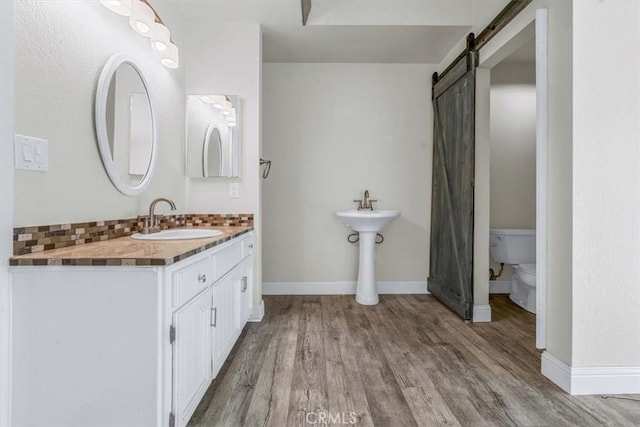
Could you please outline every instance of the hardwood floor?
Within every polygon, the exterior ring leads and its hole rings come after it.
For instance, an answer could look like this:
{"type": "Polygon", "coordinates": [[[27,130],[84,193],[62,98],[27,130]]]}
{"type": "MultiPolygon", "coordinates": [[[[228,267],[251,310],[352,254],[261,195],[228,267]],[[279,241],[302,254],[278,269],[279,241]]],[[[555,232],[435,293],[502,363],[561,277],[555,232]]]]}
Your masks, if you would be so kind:
{"type": "MultiPolygon", "coordinates": [[[[640,426],[640,401],[592,396],[569,396],[540,374],[540,352],[535,349],[535,317],[511,303],[506,296],[491,297],[493,323],[466,324],[430,295],[384,295],[376,307],[359,306],[352,296],[265,296],[266,314],[263,322],[248,325],[222,370],[208,391],[189,424],[194,427],[336,425],[379,426],[424,426],[441,425],[466,426],[640,426]]],[[[640,396],[624,396],[635,400],[640,396]]]]}

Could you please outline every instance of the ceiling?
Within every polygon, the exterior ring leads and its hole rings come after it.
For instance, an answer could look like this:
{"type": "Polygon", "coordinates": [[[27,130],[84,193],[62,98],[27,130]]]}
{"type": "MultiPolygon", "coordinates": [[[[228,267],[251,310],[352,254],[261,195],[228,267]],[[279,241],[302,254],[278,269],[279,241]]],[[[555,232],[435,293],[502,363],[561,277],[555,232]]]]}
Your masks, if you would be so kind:
{"type": "Polygon", "coordinates": [[[359,63],[425,63],[436,64],[442,61],[445,56],[472,28],[475,16],[485,16],[490,8],[493,17],[502,7],[507,0],[314,0],[306,27],[301,24],[301,0],[154,0],[169,6],[187,22],[234,23],[261,23],[263,30],[263,62],[359,63]]]}
{"type": "Polygon", "coordinates": [[[309,26],[305,27],[276,27],[264,32],[263,45],[263,62],[350,63],[439,63],[449,51],[468,31],[468,27],[443,26],[439,27],[427,26],[344,26],[322,27],[309,26]]]}

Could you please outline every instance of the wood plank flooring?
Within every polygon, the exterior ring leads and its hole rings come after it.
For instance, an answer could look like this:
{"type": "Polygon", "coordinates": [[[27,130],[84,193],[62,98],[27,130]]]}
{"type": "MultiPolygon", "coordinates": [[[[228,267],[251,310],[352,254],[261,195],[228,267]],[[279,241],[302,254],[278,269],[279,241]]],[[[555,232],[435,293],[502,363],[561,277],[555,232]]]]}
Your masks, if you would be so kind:
{"type": "MultiPolygon", "coordinates": [[[[592,396],[569,396],[540,374],[540,352],[535,349],[535,317],[511,303],[506,296],[494,296],[491,300],[493,323],[466,324],[430,295],[384,295],[376,307],[359,306],[352,296],[265,296],[266,314],[263,322],[248,325],[190,422],[191,427],[342,425],[393,427],[450,425],[457,426],[640,426],[640,401],[592,396]]],[[[640,396],[623,396],[634,400],[640,396]]]]}

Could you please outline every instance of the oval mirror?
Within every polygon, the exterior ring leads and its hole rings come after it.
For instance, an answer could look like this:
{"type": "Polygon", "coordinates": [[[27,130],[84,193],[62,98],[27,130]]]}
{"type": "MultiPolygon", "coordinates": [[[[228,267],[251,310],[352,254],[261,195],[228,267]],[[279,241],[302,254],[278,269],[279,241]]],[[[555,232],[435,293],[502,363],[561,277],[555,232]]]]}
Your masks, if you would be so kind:
{"type": "Polygon", "coordinates": [[[140,67],[132,57],[124,54],[116,54],[110,58],[102,71],[97,87],[95,116],[98,145],[104,167],[113,185],[123,194],[133,196],[141,193],[149,183],[155,165],[156,145],[155,120],[149,94],[149,86],[140,67]]]}
{"type": "Polygon", "coordinates": [[[211,123],[208,127],[205,133],[205,137],[203,147],[203,177],[213,177],[224,176],[223,167],[222,141],[221,138],[220,133],[215,123],[211,123]]]}

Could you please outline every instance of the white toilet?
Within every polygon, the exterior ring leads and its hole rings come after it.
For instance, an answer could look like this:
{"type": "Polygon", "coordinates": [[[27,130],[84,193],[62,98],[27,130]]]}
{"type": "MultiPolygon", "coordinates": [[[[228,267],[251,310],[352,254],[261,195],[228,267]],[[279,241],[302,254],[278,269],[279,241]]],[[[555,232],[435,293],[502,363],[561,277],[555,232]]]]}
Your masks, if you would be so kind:
{"type": "Polygon", "coordinates": [[[510,299],[518,305],[531,313],[535,313],[536,303],[536,241],[535,230],[527,229],[490,229],[490,252],[493,259],[497,262],[501,262],[512,266],[514,270],[511,286],[510,299]]]}

